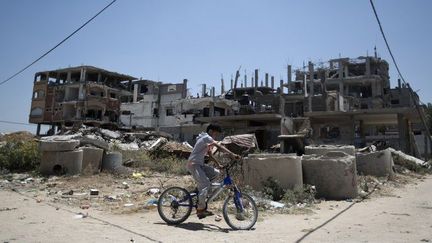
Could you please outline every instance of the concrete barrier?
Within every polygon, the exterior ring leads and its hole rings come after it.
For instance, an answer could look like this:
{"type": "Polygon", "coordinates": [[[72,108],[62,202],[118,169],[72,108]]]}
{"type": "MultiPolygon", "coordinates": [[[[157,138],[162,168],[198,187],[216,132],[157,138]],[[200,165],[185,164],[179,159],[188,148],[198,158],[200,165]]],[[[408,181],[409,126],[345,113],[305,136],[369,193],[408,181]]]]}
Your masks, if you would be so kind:
{"type": "Polygon", "coordinates": [[[104,150],[103,149],[87,147],[82,147],[83,152],[82,173],[84,175],[91,175],[95,174],[99,172],[101,168],[103,155],[104,150]]]}
{"type": "Polygon", "coordinates": [[[281,154],[250,154],[248,158],[246,158],[243,166],[244,174],[245,184],[250,186],[256,190],[260,190],[264,187],[262,183],[271,177],[277,180],[284,189],[293,189],[296,187],[303,187],[303,182],[301,161],[301,157],[293,155],[281,154]]]}
{"type": "Polygon", "coordinates": [[[105,154],[104,153],[102,164],[102,170],[113,171],[114,171],[118,168],[123,166],[122,163],[122,154],[119,152],[109,152],[105,154]]]}
{"type": "Polygon", "coordinates": [[[318,197],[322,197],[327,199],[340,200],[351,198],[355,198],[357,195],[357,179],[355,157],[342,152],[333,151],[323,155],[305,155],[302,157],[303,179],[304,183],[307,184],[316,186],[318,197]]]}
{"type": "Polygon", "coordinates": [[[83,150],[76,150],[74,151],[63,151],[65,152],[57,151],[43,151],[42,154],[40,168],[40,172],[44,175],[64,175],[62,174],[71,175],[75,175],[81,173],[82,168],[83,154],[83,150]]]}
{"type": "Polygon", "coordinates": [[[50,140],[48,141],[40,141],[39,144],[39,150],[43,152],[44,151],[50,152],[59,151],[72,151],[78,146],[80,142],[77,140],[67,140],[63,141],[57,140],[50,140]]]}
{"type": "Polygon", "coordinates": [[[386,149],[386,150],[379,151],[368,153],[356,153],[356,159],[357,171],[359,175],[370,175],[380,177],[387,177],[391,178],[394,176],[393,167],[393,161],[392,156],[390,150],[386,149]]]}
{"type": "Polygon", "coordinates": [[[319,145],[315,146],[306,146],[305,149],[305,154],[308,155],[323,155],[331,151],[338,151],[343,152],[349,155],[354,156],[355,156],[355,147],[351,145],[319,145]]]}

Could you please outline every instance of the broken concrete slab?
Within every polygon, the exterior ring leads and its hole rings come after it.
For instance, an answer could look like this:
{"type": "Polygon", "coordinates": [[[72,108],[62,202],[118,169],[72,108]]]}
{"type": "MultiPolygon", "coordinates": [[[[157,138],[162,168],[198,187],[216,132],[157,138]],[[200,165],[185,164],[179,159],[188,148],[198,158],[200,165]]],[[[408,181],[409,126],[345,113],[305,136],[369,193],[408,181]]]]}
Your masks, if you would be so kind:
{"type": "Polygon", "coordinates": [[[263,183],[270,177],[276,179],[284,189],[292,189],[303,186],[303,179],[302,172],[301,157],[284,154],[250,154],[244,161],[244,181],[246,185],[249,185],[256,190],[260,190],[263,189],[263,183]]]}
{"type": "Polygon", "coordinates": [[[370,175],[380,177],[388,177],[390,178],[394,176],[393,167],[393,161],[391,153],[389,149],[368,153],[356,153],[356,161],[357,171],[359,175],[370,175]]]}
{"type": "Polygon", "coordinates": [[[83,150],[76,150],[74,151],[65,151],[61,152],[57,151],[43,151],[42,154],[40,168],[40,172],[44,175],[60,175],[64,174],[69,175],[73,175],[80,174],[82,169],[83,154],[83,150]]]}
{"type": "Polygon", "coordinates": [[[306,146],[305,149],[305,154],[308,155],[323,155],[331,151],[340,151],[352,156],[355,156],[355,147],[351,145],[316,145],[312,146],[306,146]]]}
{"type": "Polygon", "coordinates": [[[121,143],[113,145],[116,146],[121,150],[139,150],[139,148],[140,148],[138,144],[134,142],[130,143],[121,143]]]}
{"type": "Polygon", "coordinates": [[[99,132],[105,137],[113,139],[117,139],[121,137],[121,133],[115,131],[104,129],[99,129],[99,132]]]}
{"type": "Polygon", "coordinates": [[[387,149],[391,152],[394,163],[395,164],[399,165],[411,170],[415,170],[419,168],[430,168],[430,164],[422,160],[412,156],[406,154],[401,151],[396,150],[392,148],[387,149]]]}
{"type": "Polygon", "coordinates": [[[110,149],[109,148],[109,144],[103,140],[102,140],[95,138],[97,136],[85,135],[87,136],[76,138],[80,141],[80,145],[82,146],[86,145],[90,145],[106,150],[110,149]]]}
{"type": "Polygon", "coordinates": [[[323,155],[305,155],[302,157],[303,181],[306,184],[312,185],[316,187],[318,197],[322,197],[328,199],[341,200],[351,198],[355,198],[357,195],[357,178],[355,157],[342,152],[333,151],[323,155]]]}
{"type": "Polygon", "coordinates": [[[101,168],[103,155],[103,150],[98,148],[84,147],[80,149],[83,150],[82,172],[83,175],[91,175],[95,174],[99,172],[101,168]]]}
{"type": "Polygon", "coordinates": [[[51,152],[60,151],[72,151],[78,146],[80,142],[78,140],[74,140],[72,139],[70,140],[66,140],[62,141],[58,140],[46,141],[40,141],[39,144],[39,150],[42,151],[53,151],[51,152]]]}

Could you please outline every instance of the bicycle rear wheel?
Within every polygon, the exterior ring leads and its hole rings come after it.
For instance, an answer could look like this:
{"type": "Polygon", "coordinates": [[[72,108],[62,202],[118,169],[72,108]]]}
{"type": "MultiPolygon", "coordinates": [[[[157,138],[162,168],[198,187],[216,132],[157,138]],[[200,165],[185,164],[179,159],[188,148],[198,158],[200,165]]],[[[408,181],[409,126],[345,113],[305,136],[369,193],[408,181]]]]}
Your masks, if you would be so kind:
{"type": "Polygon", "coordinates": [[[192,203],[192,199],[189,193],[186,189],[178,187],[172,187],[165,190],[160,196],[158,202],[158,212],[160,216],[166,223],[171,224],[179,224],[183,222],[188,218],[191,213],[193,205],[192,203]]]}
{"type": "Polygon", "coordinates": [[[255,224],[257,220],[258,216],[258,210],[256,205],[253,199],[249,195],[241,193],[237,200],[235,195],[228,197],[225,201],[223,207],[223,215],[226,222],[232,229],[237,230],[248,230],[252,228],[255,224]]]}

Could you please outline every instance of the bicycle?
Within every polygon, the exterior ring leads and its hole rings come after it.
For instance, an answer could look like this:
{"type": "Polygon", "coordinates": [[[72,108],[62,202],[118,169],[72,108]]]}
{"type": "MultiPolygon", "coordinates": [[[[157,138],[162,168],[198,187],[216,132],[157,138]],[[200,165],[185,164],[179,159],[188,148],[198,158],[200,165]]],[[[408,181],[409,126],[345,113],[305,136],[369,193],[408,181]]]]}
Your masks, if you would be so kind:
{"type": "MultiPolygon", "coordinates": [[[[229,164],[223,167],[225,171],[225,178],[218,183],[212,183],[210,194],[206,201],[207,206],[211,202],[224,190],[230,190],[230,193],[223,203],[222,213],[225,221],[233,230],[250,230],[256,223],[258,216],[258,210],[255,202],[252,197],[244,193],[242,193],[230,176],[230,170],[239,160],[232,160],[229,164]]],[[[197,208],[198,196],[198,191],[196,190],[190,192],[183,188],[179,187],[171,187],[162,192],[159,198],[157,206],[159,215],[167,224],[176,225],[185,221],[190,215],[193,208],[197,208]]]]}

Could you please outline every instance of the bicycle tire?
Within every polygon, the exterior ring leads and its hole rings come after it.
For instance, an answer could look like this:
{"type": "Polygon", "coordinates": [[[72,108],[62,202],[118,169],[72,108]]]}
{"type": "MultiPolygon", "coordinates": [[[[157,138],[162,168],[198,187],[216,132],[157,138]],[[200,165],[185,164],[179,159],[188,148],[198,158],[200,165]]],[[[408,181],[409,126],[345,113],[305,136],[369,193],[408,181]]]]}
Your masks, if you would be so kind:
{"type": "Polygon", "coordinates": [[[174,225],[179,224],[183,222],[190,216],[192,209],[193,205],[192,203],[192,199],[189,192],[185,189],[180,187],[171,187],[162,192],[159,198],[157,206],[159,215],[167,224],[174,225]],[[180,209],[185,207],[186,211],[182,214],[181,214],[179,218],[176,218],[176,214],[178,213],[178,209],[180,209]],[[179,201],[183,201],[185,202],[180,202],[183,205],[179,205],[179,201]],[[170,205],[166,205],[167,202],[170,205]],[[171,212],[171,218],[169,216],[171,212]],[[169,211],[165,210],[169,209],[169,211]],[[180,198],[176,197],[182,197],[180,198]]]}
{"type": "Polygon", "coordinates": [[[258,216],[258,209],[254,200],[249,195],[242,193],[241,198],[242,201],[244,206],[247,211],[247,212],[242,213],[244,218],[244,216],[248,216],[247,217],[251,216],[250,222],[248,224],[244,225],[236,224],[239,222],[244,222],[245,220],[241,220],[237,219],[237,216],[232,217],[230,214],[232,210],[237,210],[236,206],[235,205],[234,198],[231,194],[228,198],[227,197],[223,205],[223,214],[225,221],[232,229],[237,230],[250,230],[255,224],[257,220],[258,216]],[[229,208],[229,206],[233,206],[234,204],[234,208],[229,208]],[[233,203],[233,205],[230,205],[230,203],[233,203]]]}

